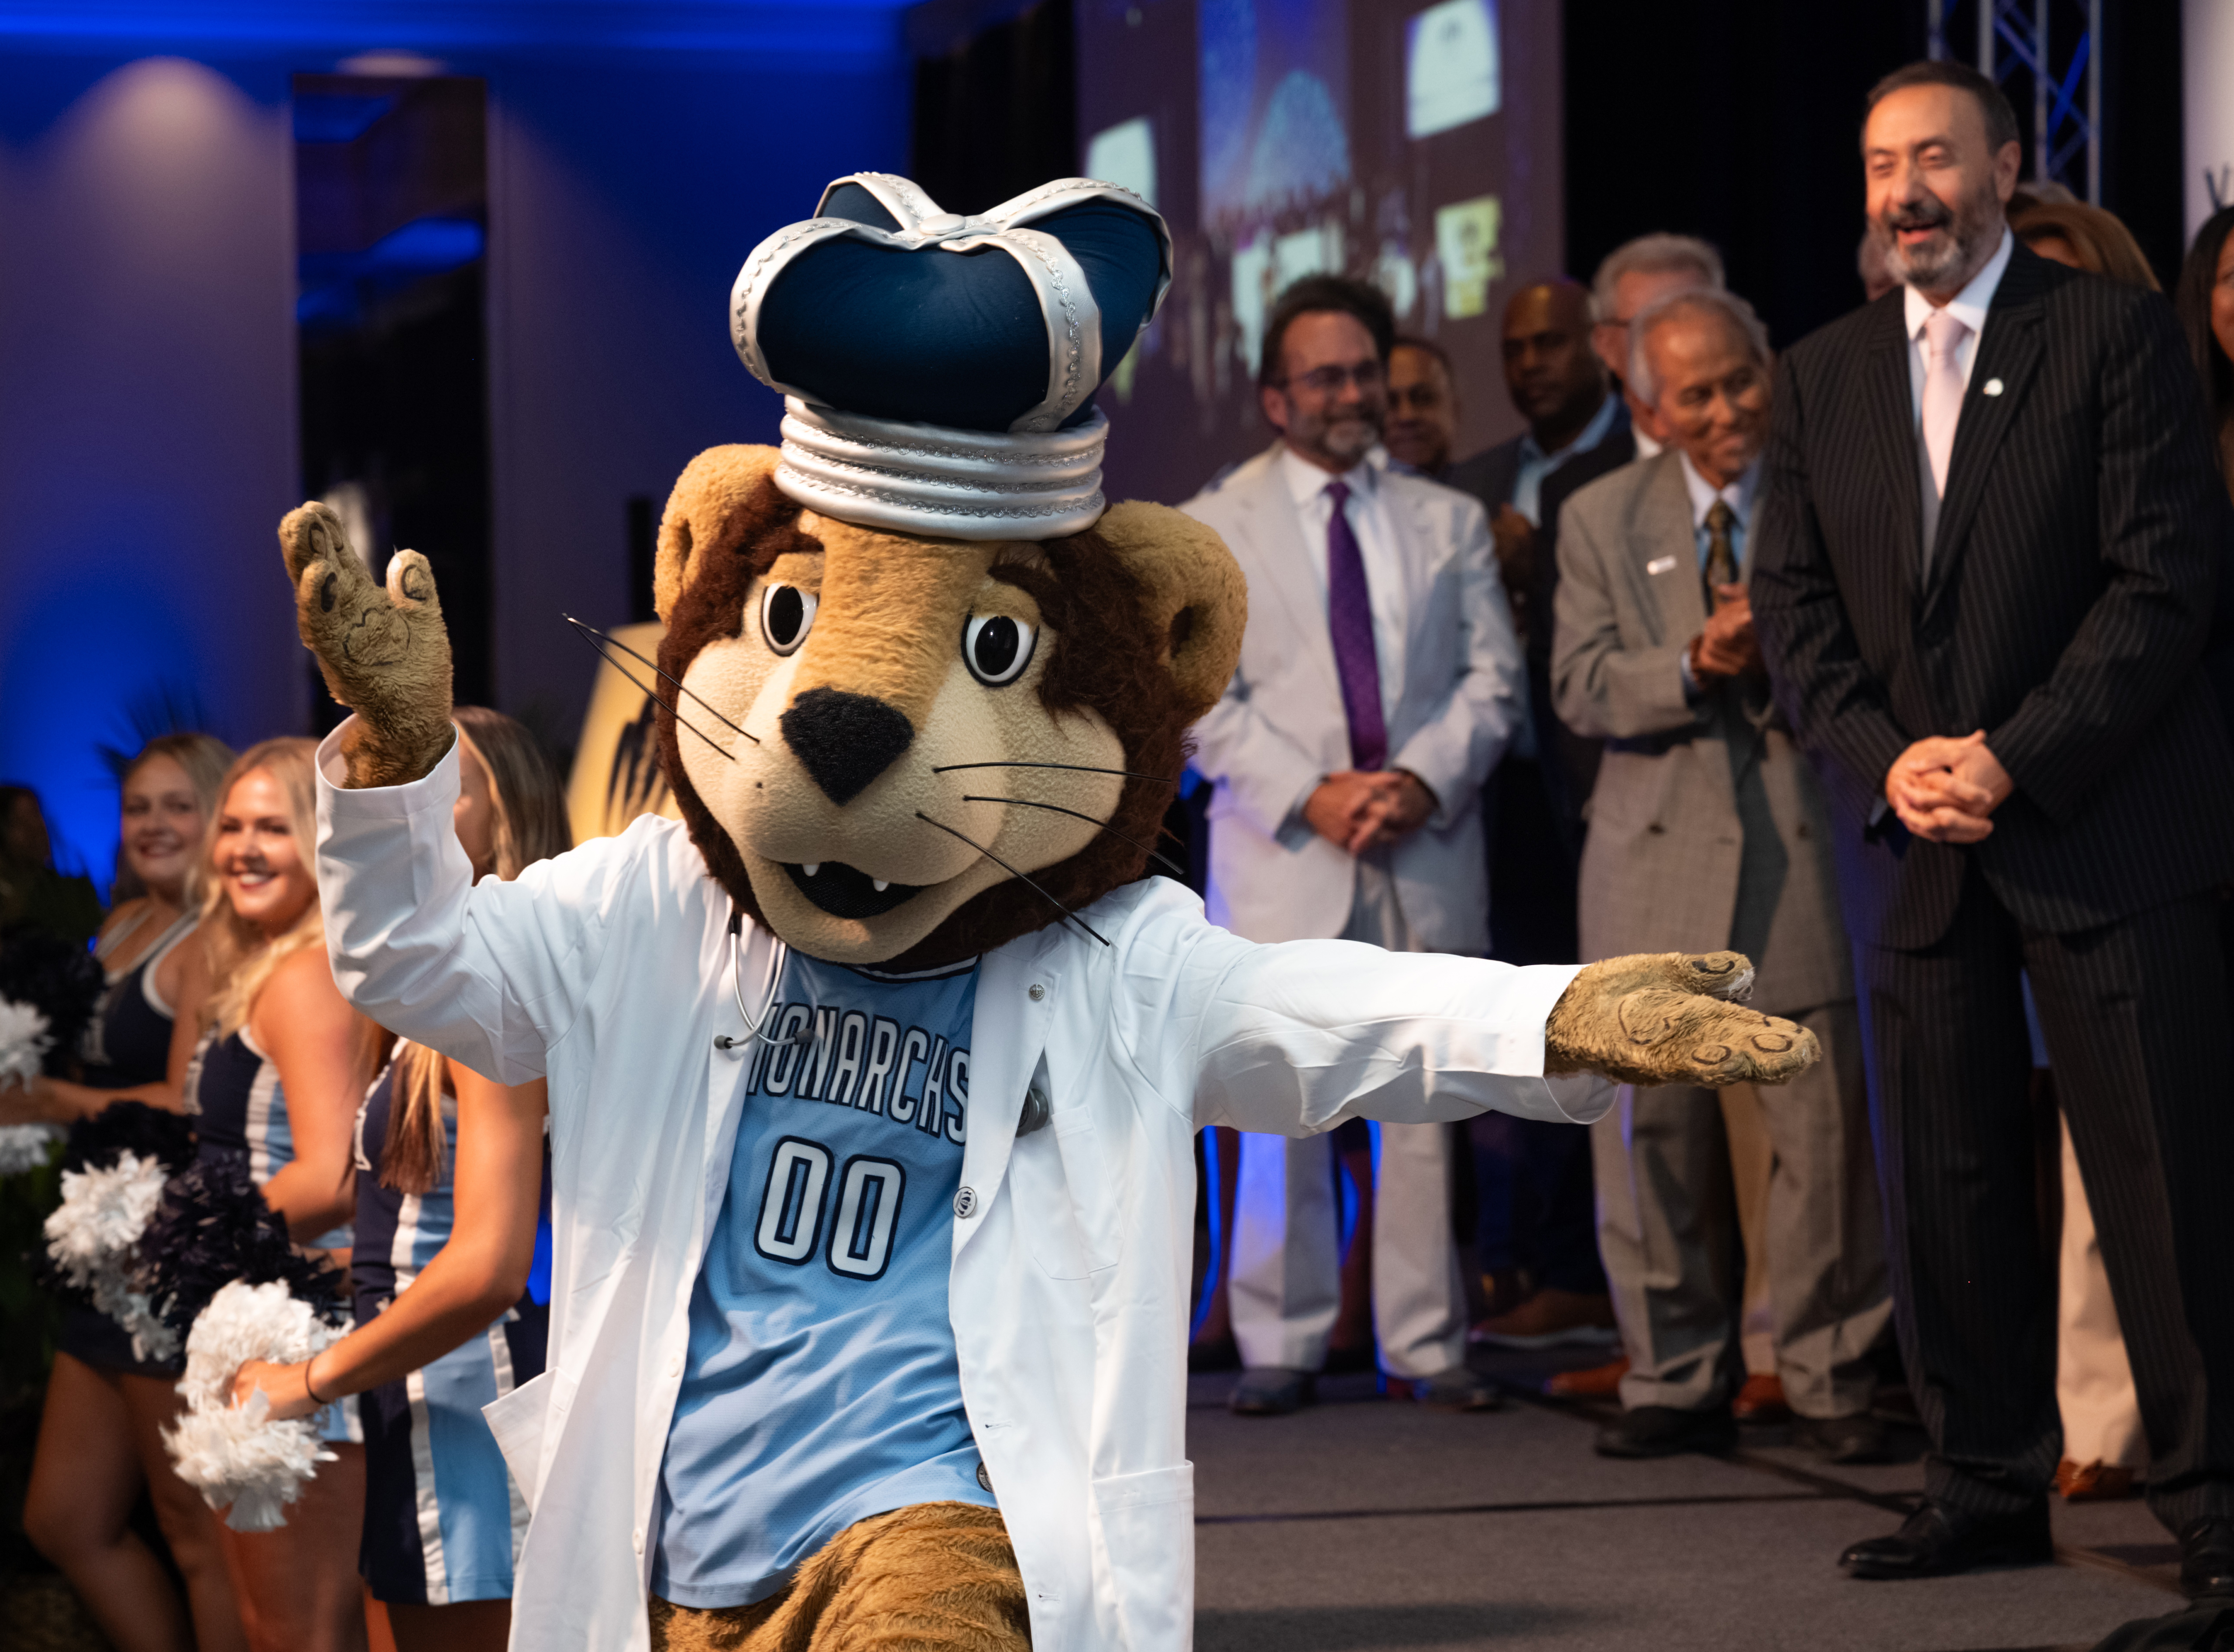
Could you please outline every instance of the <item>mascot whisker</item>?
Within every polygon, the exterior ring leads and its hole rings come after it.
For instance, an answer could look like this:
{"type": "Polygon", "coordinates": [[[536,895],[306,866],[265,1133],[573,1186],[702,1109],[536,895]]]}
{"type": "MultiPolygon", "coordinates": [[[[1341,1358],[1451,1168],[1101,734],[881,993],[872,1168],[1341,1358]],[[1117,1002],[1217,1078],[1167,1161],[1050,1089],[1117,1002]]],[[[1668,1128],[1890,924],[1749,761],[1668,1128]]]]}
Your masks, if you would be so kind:
{"type": "Polygon", "coordinates": [[[1731,953],[1538,969],[1325,941],[1259,946],[1210,924],[1193,894],[1145,870],[1195,722],[1232,677],[1246,617],[1246,582],[1215,532],[1170,508],[1104,500],[1097,389],[1152,318],[1171,278],[1170,237],[1139,197],[1089,180],[1051,182],[977,218],[945,212],[905,178],[860,173],[751,253],[731,294],[732,339],[750,371],[787,396],[781,447],[717,447],[683,471],[661,523],[656,575],[660,758],[683,819],[649,819],[502,881],[475,883],[449,823],[459,786],[440,597],[425,558],[400,552],[376,586],[323,506],[291,513],[280,533],[304,638],[352,717],[321,749],[319,877],[336,980],[371,1018],[505,1083],[549,1079],[554,1225],[550,1368],[485,1412],[531,1506],[513,1615],[515,1647],[724,1648],[1184,1649],[1192,1636],[1192,1528],[1184,1384],[1198,1128],[1312,1134],[1354,1117],[1450,1121],[1485,1110],[1587,1122],[1611,1103],[1610,1076],[1641,1082],[1782,1082],[1815,1058],[1811,1035],[1734,1003],[1750,971],[1731,953]]]}

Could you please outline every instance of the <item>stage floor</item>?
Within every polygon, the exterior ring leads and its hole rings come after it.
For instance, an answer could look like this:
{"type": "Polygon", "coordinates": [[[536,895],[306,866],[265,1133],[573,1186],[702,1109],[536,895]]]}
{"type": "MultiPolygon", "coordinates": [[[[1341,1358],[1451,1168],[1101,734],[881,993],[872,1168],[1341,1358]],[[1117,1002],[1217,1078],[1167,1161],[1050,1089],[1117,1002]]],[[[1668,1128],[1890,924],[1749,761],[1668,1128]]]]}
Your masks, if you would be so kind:
{"type": "Polygon", "coordinates": [[[1895,1465],[1833,1470],[1785,1446],[1782,1428],[1747,1429],[1737,1455],[1622,1464],[1591,1450],[1597,1414],[1523,1397],[1519,1383],[1550,1367],[1517,1359],[1495,1370],[1517,1381],[1505,1410],[1475,1416],[1434,1414],[1377,1398],[1370,1375],[1323,1379],[1320,1405],[1284,1420],[1240,1420],[1225,1409],[1231,1374],[1192,1378],[1190,1432],[1198,1499],[1198,1652],[1364,1652],[1368,1649],[1491,1648],[1497,1652],[2080,1652],[2122,1623],[2177,1610],[2174,1546],[2139,1501],[2054,1506],[2061,1564],[1907,1583],[1856,1583],[1834,1565],[1845,1544],[1892,1530],[1921,1485],[1921,1433],[1904,1429],[1895,1465]]]}

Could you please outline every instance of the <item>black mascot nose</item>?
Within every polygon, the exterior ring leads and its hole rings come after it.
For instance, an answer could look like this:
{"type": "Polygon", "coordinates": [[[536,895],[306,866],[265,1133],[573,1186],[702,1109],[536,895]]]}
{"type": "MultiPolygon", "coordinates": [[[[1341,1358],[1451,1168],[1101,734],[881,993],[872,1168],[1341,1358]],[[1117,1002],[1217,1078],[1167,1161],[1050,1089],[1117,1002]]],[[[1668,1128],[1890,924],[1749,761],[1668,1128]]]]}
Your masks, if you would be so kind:
{"type": "Polygon", "coordinates": [[[905,715],[880,699],[819,686],[800,695],[779,720],[785,740],[821,790],[838,806],[845,806],[887,768],[911,743],[914,730],[905,715]]]}

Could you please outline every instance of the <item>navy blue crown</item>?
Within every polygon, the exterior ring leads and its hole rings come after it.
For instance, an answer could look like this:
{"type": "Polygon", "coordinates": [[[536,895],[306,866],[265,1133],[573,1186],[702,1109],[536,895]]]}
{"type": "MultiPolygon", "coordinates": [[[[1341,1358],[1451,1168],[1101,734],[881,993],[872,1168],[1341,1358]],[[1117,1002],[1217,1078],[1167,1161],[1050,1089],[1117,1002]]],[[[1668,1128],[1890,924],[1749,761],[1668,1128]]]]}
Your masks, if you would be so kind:
{"type": "Polygon", "coordinates": [[[776,232],[749,256],[733,288],[730,325],[736,350],[754,375],[789,398],[777,484],[802,503],[843,519],[957,539],[1034,539],[1080,531],[1101,514],[1100,461],[1107,425],[1091,399],[1155,313],[1171,281],[1171,239],[1160,217],[1132,192],[1086,179],[1057,180],[977,217],[947,213],[907,179],[864,173],[836,180],[826,191],[814,218],[776,232]]]}

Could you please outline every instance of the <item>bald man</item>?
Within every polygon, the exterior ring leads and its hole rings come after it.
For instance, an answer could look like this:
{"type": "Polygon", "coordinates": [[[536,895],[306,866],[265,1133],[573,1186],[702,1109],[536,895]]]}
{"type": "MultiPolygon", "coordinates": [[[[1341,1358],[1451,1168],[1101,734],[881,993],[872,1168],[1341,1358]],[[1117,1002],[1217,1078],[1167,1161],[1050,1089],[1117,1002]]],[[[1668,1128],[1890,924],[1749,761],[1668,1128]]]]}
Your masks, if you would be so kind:
{"type": "MultiPolygon", "coordinates": [[[[1521,434],[1452,468],[1443,480],[1479,499],[1489,514],[1499,565],[1527,654],[1531,687],[1530,724],[1485,788],[1484,817],[1490,827],[1491,956],[1516,963],[1571,962],[1577,957],[1576,889],[1580,806],[1595,769],[1597,746],[1570,735],[1552,716],[1549,676],[1551,584],[1558,506],[1576,486],[1633,457],[1627,415],[1592,345],[1589,292],[1564,278],[1525,286],[1510,299],[1504,316],[1503,356],[1507,395],[1527,427],[1521,434]]],[[[1502,1120],[1473,1127],[1481,1218],[1477,1243],[1490,1283],[1491,1314],[1473,1331],[1478,1340],[1524,1348],[1612,1339],[1613,1316],[1596,1245],[1591,1165],[1585,1132],[1502,1120]]]]}

